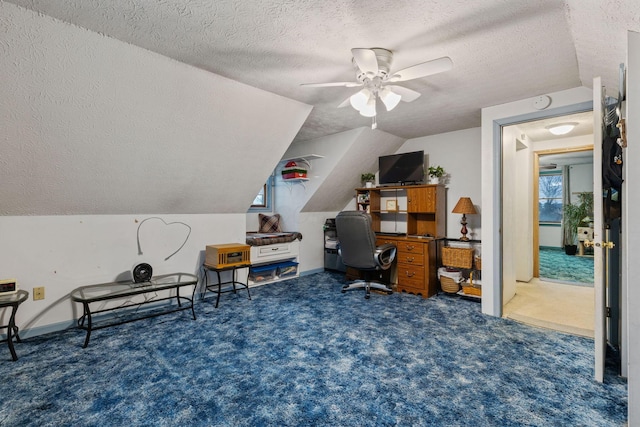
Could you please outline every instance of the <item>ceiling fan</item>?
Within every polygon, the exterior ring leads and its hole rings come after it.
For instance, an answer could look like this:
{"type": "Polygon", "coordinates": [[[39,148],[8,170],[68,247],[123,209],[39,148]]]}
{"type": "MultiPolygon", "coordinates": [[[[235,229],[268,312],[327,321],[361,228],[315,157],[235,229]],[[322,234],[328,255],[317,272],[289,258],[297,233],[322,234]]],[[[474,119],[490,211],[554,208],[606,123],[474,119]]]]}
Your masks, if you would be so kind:
{"type": "Polygon", "coordinates": [[[390,74],[390,68],[394,53],[386,49],[380,48],[355,48],[351,50],[353,57],[352,62],[356,72],[356,81],[350,82],[311,83],[301,85],[308,87],[330,87],[334,86],[349,87],[362,87],[362,89],[345,100],[337,108],[341,108],[350,105],[362,115],[373,118],[372,128],[376,129],[376,99],[380,99],[389,112],[396,107],[400,101],[411,102],[418,98],[421,94],[418,92],[392,83],[401,82],[424,77],[450,70],[453,65],[452,60],[448,57],[443,57],[411,66],[390,74]]]}

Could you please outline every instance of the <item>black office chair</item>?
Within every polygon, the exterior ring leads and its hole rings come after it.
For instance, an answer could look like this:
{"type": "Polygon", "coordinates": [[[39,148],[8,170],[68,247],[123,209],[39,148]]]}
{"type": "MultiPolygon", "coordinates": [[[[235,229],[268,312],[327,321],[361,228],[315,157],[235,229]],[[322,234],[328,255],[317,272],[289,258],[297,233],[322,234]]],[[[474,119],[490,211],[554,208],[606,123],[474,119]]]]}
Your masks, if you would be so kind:
{"type": "Polygon", "coordinates": [[[364,280],[359,280],[344,286],[342,292],[353,289],[366,289],[365,298],[370,298],[370,288],[378,289],[392,294],[392,289],[385,284],[372,282],[372,276],[377,272],[390,268],[396,256],[396,246],[392,244],[386,244],[376,247],[376,237],[373,230],[369,214],[361,211],[342,211],[336,217],[335,222],[340,254],[345,265],[364,272],[364,280]]]}

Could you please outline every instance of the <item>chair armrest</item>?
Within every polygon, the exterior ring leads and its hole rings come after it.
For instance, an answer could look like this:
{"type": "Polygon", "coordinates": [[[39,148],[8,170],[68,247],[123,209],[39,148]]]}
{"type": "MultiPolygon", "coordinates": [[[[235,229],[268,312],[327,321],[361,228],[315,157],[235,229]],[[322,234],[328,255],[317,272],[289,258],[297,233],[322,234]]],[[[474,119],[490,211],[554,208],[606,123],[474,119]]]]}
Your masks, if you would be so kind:
{"type": "Polygon", "coordinates": [[[397,250],[396,246],[392,244],[388,243],[377,247],[374,254],[374,258],[377,265],[383,270],[385,270],[389,268],[395,259],[397,250]]]}

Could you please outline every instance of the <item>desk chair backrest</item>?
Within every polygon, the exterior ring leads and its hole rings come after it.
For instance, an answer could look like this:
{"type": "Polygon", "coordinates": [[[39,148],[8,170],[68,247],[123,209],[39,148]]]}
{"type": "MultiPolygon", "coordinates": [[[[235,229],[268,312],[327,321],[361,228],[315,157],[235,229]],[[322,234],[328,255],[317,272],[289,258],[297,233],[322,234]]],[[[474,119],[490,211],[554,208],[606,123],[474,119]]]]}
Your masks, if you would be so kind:
{"type": "Polygon", "coordinates": [[[347,266],[362,270],[388,269],[391,264],[395,255],[395,248],[392,252],[387,251],[382,255],[376,245],[376,237],[372,228],[371,217],[367,213],[360,211],[342,211],[336,217],[336,224],[337,236],[339,241],[343,263],[347,266]]]}

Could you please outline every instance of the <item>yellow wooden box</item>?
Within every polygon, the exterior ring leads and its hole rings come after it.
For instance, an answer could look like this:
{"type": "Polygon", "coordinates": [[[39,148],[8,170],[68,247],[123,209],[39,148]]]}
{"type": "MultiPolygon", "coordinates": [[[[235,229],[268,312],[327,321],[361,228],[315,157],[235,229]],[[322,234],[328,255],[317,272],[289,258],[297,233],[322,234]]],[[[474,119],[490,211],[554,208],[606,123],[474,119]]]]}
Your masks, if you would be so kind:
{"type": "Polygon", "coordinates": [[[246,264],[250,264],[250,246],[245,244],[233,243],[224,244],[208,245],[207,244],[205,254],[205,265],[209,267],[220,268],[230,267],[235,265],[246,264]]]}

